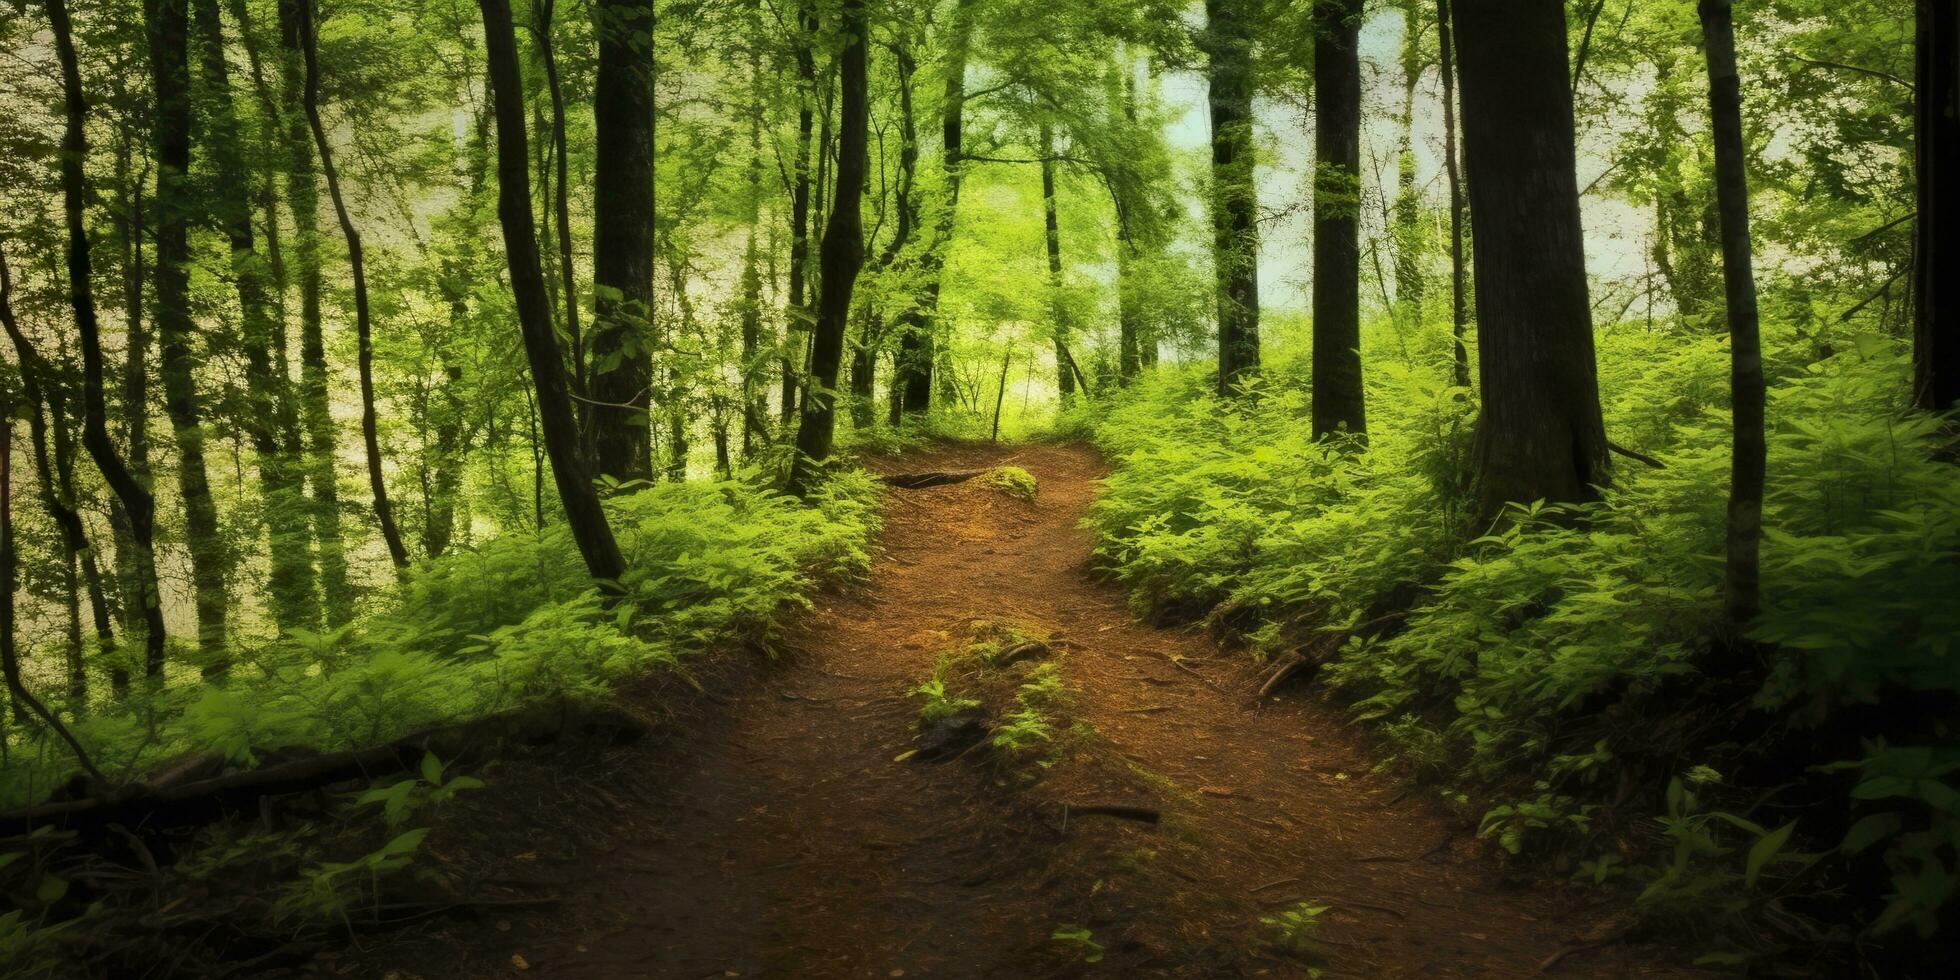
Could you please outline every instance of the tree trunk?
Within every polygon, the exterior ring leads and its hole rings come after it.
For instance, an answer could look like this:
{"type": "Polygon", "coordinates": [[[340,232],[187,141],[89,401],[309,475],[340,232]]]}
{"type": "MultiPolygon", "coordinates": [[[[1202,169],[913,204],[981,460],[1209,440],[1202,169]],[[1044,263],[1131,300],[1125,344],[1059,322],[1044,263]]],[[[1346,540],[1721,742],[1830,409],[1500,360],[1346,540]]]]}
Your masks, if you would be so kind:
{"type": "Polygon", "coordinates": [[[1055,356],[1059,397],[1064,407],[1072,402],[1075,392],[1074,375],[1071,371],[1067,350],[1069,327],[1062,295],[1063,281],[1056,193],[1056,178],[1052,128],[1045,119],[1040,126],[1039,145],[1046,253],[1052,318],[1051,328],[1055,356]]]}
{"type": "Polygon", "coordinates": [[[1315,146],[1311,424],[1315,440],[1343,433],[1365,438],[1365,402],[1359,346],[1360,66],[1357,41],[1363,8],[1360,0],[1317,0],[1313,8],[1314,29],[1315,146]]]}
{"type": "MultiPolygon", "coordinates": [[[[354,617],[353,594],[346,557],[337,481],[337,440],[331,407],[330,372],[325,352],[321,303],[322,273],[317,171],[310,128],[304,112],[287,112],[284,137],[290,161],[287,183],[288,205],[295,223],[295,246],[300,297],[301,417],[307,436],[307,476],[313,496],[313,516],[326,625],[331,628],[346,624],[354,617]]],[[[288,101],[299,98],[305,87],[304,34],[311,0],[279,0],[282,81],[288,101]]]]}
{"type": "Polygon", "coordinates": [[[1425,253],[1421,201],[1416,182],[1414,107],[1417,87],[1426,64],[1420,44],[1423,24],[1422,0],[1402,0],[1404,32],[1401,55],[1403,103],[1399,114],[1400,143],[1397,154],[1397,189],[1392,211],[1393,225],[1390,236],[1396,305],[1410,312],[1412,322],[1421,323],[1426,287],[1422,264],[1425,253]]]}
{"type": "MultiPolygon", "coordinates": [[[[1127,181],[1121,187],[1112,182],[1112,194],[1116,223],[1116,252],[1119,334],[1118,372],[1120,380],[1126,384],[1136,377],[1143,362],[1142,348],[1146,343],[1154,350],[1154,340],[1143,337],[1140,302],[1134,277],[1134,262],[1138,254],[1137,228],[1139,203],[1129,198],[1127,181]]],[[[1135,67],[1126,51],[1118,60],[1123,76],[1120,89],[1121,123],[1126,134],[1138,131],[1135,86],[1135,67]]]]}
{"type": "Polygon", "coordinates": [[[594,437],[597,472],[623,480],[651,478],[651,347],[646,337],[654,302],[654,81],[651,69],[654,12],[652,0],[598,0],[594,10],[599,55],[594,93],[595,171],[594,263],[595,323],[591,346],[593,405],[588,416],[594,437]]]}
{"type": "Polygon", "coordinates": [[[945,260],[956,220],[964,169],[964,139],[965,77],[972,26],[972,0],[955,0],[949,27],[943,95],[941,104],[942,166],[946,183],[946,199],[934,223],[932,236],[920,258],[923,285],[916,303],[898,318],[899,354],[893,382],[903,386],[901,409],[904,414],[924,414],[930,409],[937,355],[932,332],[936,316],[945,260]]]}
{"type": "Polygon", "coordinates": [[[378,426],[372,371],[372,326],[361,237],[343,197],[331,148],[318,106],[319,69],[317,51],[317,31],[312,0],[298,0],[304,72],[302,104],[312,134],[319,163],[348,251],[355,308],[357,348],[357,368],[362,415],[361,428],[374,513],[392,563],[398,570],[407,568],[410,559],[393,516],[386,485],[378,437],[378,426]]]}
{"type": "Polygon", "coordinates": [[[740,286],[740,327],[742,351],[741,372],[743,421],[741,451],[742,460],[749,460],[768,437],[766,396],[761,389],[761,358],[763,293],[759,240],[761,232],[763,167],[762,136],[763,103],[760,48],[752,47],[749,56],[750,76],[748,190],[746,240],[740,286]]]}
{"type": "Polygon", "coordinates": [[[1476,443],[1476,489],[1480,516],[1497,519],[1507,503],[1543,500],[1558,503],[1591,500],[1609,477],[1608,453],[1598,395],[1575,167],[1574,138],[1564,16],[1559,0],[1471,0],[1457,22],[1463,102],[1463,124],[1474,240],[1482,407],[1476,443]]]}
{"type": "Polygon", "coordinates": [[[1468,354],[1465,342],[1467,308],[1463,220],[1465,207],[1457,144],[1456,72],[1449,0],[1437,0],[1437,14],[1440,74],[1442,83],[1445,134],[1444,161],[1448,184],[1451,240],[1452,330],[1454,342],[1454,381],[1459,387],[1471,386],[1468,354]]]}
{"type": "Polygon", "coordinates": [[[1218,352],[1218,391],[1223,396],[1231,396],[1257,372],[1260,360],[1259,321],[1257,195],[1254,181],[1252,31],[1242,0],[1206,0],[1207,22],[1204,47],[1207,52],[1212,161],[1212,217],[1217,290],[1218,352]]]}
{"type": "MultiPolygon", "coordinates": [[[[87,157],[86,132],[87,105],[82,92],[77,56],[65,0],[46,0],[61,70],[66,124],[60,166],[67,240],[66,261],[69,299],[75,318],[83,360],[84,445],[120,504],[129,526],[136,593],[129,600],[144,620],[146,674],[160,680],[164,665],[166,630],[162,614],[160,586],[154,559],[154,499],[147,485],[119,456],[107,431],[102,359],[97,316],[91,286],[90,246],[84,219],[86,194],[83,164],[87,157]]],[[[144,400],[134,401],[134,414],[142,415],[144,400]]],[[[132,442],[137,443],[136,429],[132,429],[132,442]]]]}
{"type": "Polygon", "coordinates": [[[268,536],[269,591],[274,621],[282,628],[316,628],[320,620],[303,486],[295,457],[282,442],[279,428],[286,376],[274,372],[271,354],[278,329],[266,276],[267,267],[257,253],[252,222],[252,191],[256,186],[243,157],[244,144],[232,98],[217,0],[193,0],[193,12],[210,128],[204,143],[214,163],[211,208],[215,222],[226,235],[231,248],[230,263],[241,316],[249,405],[242,422],[251,437],[262,484],[268,536]]]}
{"type": "Polygon", "coordinates": [[[534,5],[537,22],[536,41],[547,84],[551,115],[550,137],[555,159],[555,183],[553,201],[558,228],[557,240],[566,334],[570,347],[568,384],[572,393],[581,398],[574,406],[582,423],[580,427],[582,452],[591,460],[597,458],[589,417],[591,400],[586,394],[586,343],[581,328],[575,266],[575,250],[569,212],[568,156],[565,103],[554,48],[553,25],[554,0],[540,0],[534,5]]]}
{"type": "Polygon", "coordinates": [[[1728,514],[1725,602],[1731,628],[1742,632],[1761,611],[1759,555],[1766,459],[1765,430],[1765,386],[1761,360],[1756,290],[1753,273],[1739,79],[1735,62],[1734,33],[1730,0],[1702,0],[1699,6],[1709,77],[1709,99],[1714,145],[1727,311],[1731,339],[1732,461],[1728,514]]]}
{"type": "Polygon", "coordinates": [[[498,210],[509,266],[512,289],[536,396],[542,437],[571,532],[590,574],[610,593],[625,566],[579,447],[579,436],[562,360],[553,332],[531,208],[523,101],[515,37],[508,0],[479,0],[485,29],[487,75],[495,105],[499,188],[498,210]]]}
{"type": "Polygon", "coordinates": [[[791,193],[788,306],[786,312],[786,338],[781,360],[780,422],[787,427],[795,418],[797,406],[797,373],[803,334],[811,322],[808,258],[812,202],[813,135],[815,127],[816,74],[814,50],[818,26],[814,0],[800,0],[797,6],[798,33],[794,53],[797,77],[798,119],[796,152],[791,193]]]}
{"type": "Polygon", "coordinates": [[[228,562],[210,487],[204,451],[205,434],[196,392],[194,334],[189,305],[189,226],[197,206],[190,175],[192,113],[188,59],[188,0],[154,0],[145,9],[154,94],[153,149],[157,170],[154,199],[156,322],[167,413],[171,420],[178,452],[178,482],[185,510],[185,542],[191,558],[194,600],[204,672],[212,676],[227,670],[228,562]]]}
{"type": "Polygon", "coordinates": [[[840,32],[847,39],[839,59],[841,94],[836,190],[820,247],[819,263],[822,280],[812,341],[812,390],[806,400],[796,440],[797,453],[789,483],[790,492],[802,496],[814,487],[817,473],[831,453],[835,423],[835,397],[852,296],[864,253],[860,207],[867,170],[868,97],[865,0],[842,0],[840,32]]]}
{"type": "Polygon", "coordinates": [[[1916,19],[1915,162],[1917,210],[1915,222],[1913,280],[1915,405],[1932,412],[1948,412],[1960,404],[1960,280],[1946,263],[1956,260],[1952,237],[1960,227],[1960,200],[1947,185],[1960,162],[1960,10],[1952,0],[1918,0],[1916,19]]]}

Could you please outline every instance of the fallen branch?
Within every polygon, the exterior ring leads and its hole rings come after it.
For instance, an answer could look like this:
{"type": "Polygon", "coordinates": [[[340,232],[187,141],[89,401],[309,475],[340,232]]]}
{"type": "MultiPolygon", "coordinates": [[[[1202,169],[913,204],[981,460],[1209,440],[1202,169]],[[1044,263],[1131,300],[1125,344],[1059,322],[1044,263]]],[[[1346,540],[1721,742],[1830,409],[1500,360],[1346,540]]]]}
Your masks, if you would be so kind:
{"type": "Polygon", "coordinates": [[[967,471],[931,471],[882,475],[880,480],[890,486],[900,489],[918,489],[962,483],[984,474],[988,470],[971,470],[967,471]]]}
{"type": "Polygon", "coordinates": [[[1609,441],[1607,445],[1610,451],[1645,464],[1656,469],[1666,469],[1665,464],[1652,456],[1630,449],[1609,441]]]}
{"type": "Polygon", "coordinates": [[[548,703],[508,711],[461,724],[426,730],[382,745],[314,756],[205,778],[171,782],[171,775],[184,767],[180,764],[162,773],[154,783],[142,782],[102,798],[56,801],[0,814],[0,834],[25,833],[41,825],[59,825],[80,831],[100,830],[113,824],[148,828],[190,825],[216,820],[229,813],[246,811],[261,798],[305,791],[349,780],[365,780],[416,768],[426,753],[447,761],[482,757],[503,743],[548,744],[570,734],[601,734],[623,743],[644,734],[645,723],[618,709],[591,709],[548,703]]]}
{"type": "Polygon", "coordinates": [[[1064,803],[1064,819],[1077,815],[1100,815],[1132,820],[1154,825],[1159,822],[1161,814],[1157,809],[1142,806],[1122,804],[1074,804],[1064,803]]]}
{"type": "Polygon", "coordinates": [[[1318,663],[1303,656],[1298,655],[1273,671],[1261,686],[1256,696],[1256,700],[1263,700],[1294,675],[1310,667],[1317,667],[1318,663]]]}

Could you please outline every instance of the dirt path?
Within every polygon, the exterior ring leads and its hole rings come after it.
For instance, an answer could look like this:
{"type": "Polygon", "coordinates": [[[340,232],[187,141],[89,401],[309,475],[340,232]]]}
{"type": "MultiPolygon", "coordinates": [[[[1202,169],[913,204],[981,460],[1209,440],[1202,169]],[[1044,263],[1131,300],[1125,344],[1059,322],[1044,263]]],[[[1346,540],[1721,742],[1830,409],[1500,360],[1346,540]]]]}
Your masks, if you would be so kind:
{"type": "MultiPolygon", "coordinates": [[[[679,741],[617,751],[600,763],[535,766],[497,785],[534,785],[522,820],[478,811],[482,824],[431,856],[453,875],[478,882],[486,897],[550,895],[551,904],[391,942],[340,964],[345,973],[387,967],[402,977],[514,975],[561,977],[1021,977],[1059,975],[1282,976],[1528,976],[1557,953],[1605,935],[1602,917],[1574,895],[1504,888],[1477,847],[1420,795],[1378,775],[1338,713],[1303,696],[1253,709],[1255,676],[1201,635],[1134,624],[1121,589],[1088,577],[1089,533],[1076,527],[1106,467],[1082,446],[954,447],[890,463],[907,469],[974,468],[1009,460],[1039,478],[1039,499],[1027,504],[976,482],[891,495],[880,553],[867,588],[821,601],[787,636],[788,663],[723,677],[679,741]],[[918,703],[906,693],[931,673],[939,651],[960,645],[975,621],[1005,621],[1056,640],[1074,719],[1093,731],[1034,785],[971,758],[942,764],[893,761],[912,746],[918,703]],[[1302,957],[1275,952],[1259,919],[1303,902],[1322,907],[1319,954],[1302,957]],[[1160,824],[1062,813],[1062,803],[1133,803],[1162,810],[1160,824]],[[1087,945],[1052,941],[1058,926],[1086,927],[1102,958],[1090,964],[1087,945]]],[[[1547,973],[1577,976],[1665,974],[1624,946],[1570,950],[1547,973]]]]}

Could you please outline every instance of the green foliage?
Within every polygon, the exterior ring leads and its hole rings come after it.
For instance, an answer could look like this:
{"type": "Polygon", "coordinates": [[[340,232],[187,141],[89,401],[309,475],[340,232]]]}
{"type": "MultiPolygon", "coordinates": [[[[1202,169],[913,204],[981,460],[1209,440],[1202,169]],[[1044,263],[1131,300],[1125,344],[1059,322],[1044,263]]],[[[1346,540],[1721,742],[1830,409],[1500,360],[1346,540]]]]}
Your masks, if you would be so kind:
{"type": "MultiPolygon", "coordinates": [[[[1600,502],[1572,508],[1524,502],[1481,537],[1464,519],[1474,399],[1448,384],[1424,334],[1411,335],[1412,358],[1370,363],[1368,449],[1309,442],[1303,363],[1272,357],[1256,398],[1221,405],[1199,371],[1164,371],[1143,379],[1091,416],[1098,443],[1121,464],[1091,515],[1101,565],[1131,588],[1140,611],[1228,626],[1263,655],[1315,645],[1334,653],[1321,676],[1381,730],[1404,763],[1495,800],[1482,829],[1512,853],[1553,850],[1594,833],[1601,801],[1705,737],[1702,713],[1737,709],[1697,699],[1706,663],[1726,650],[1719,607],[1729,440],[1724,353],[1718,337],[1619,327],[1600,335],[1601,397],[1612,437],[1661,459],[1664,469],[1621,464],[1600,502]]],[[[1763,558],[1765,610],[1748,637],[1765,658],[1744,698],[1801,731],[1841,724],[1849,709],[1906,691],[1947,698],[1960,687],[1950,639],[1960,633],[1960,487],[1938,455],[1938,420],[1904,411],[1905,351],[1891,338],[1858,333],[1821,359],[1810,339],[1772,325],[1765,333],[1771,431],[1763,558]]],[[[1895,891],[1869,928],[1931,930],[1959,875],[1951,753],[1922,744],[1939,733],[1908,727],[1864,759],[1841,766],[1861,774],[1853,796],[1862,817],[1840,856],[1885,861],[1895,891]]],[[[1649,873],[1647,908],[1672,915],[1760,910],[1767,881],[1789,876],[1804,829],[1751,824],[1747,810],[1706,812],[1670,807],[1654,846],[1678,855],[1649,873]]],[[[1620,873],[1603,859],[1590,865],[1599,881],[1620,873]]]]}
{"type": "Polygon", "coordinates": [[[1322,915],[1332,907],[1303,901],[1269,916],[1261,917],[1260,922],[1271,930],[1269,940],[1277,950],[1293,955],[1305,957],[1318,955],[1324,950],[1319,938],[1322,915]]]}
{"type": "Polygon", "coordinates": [[[981,702],[973,698],[955,695],[949,692],[943,678],[936,675],[921,684],[912,692],[923,700],[918,714],[921,725],[931,725],[979,707],[981,702]]]}
{"type": "MultiPolygon", "coordinates": [[[[876,521],[875,481],[865,473],[841,473],[813,498],[814,507],[740,481],[664,483],[607,502],[629,569],[621,583],[629,598],[608,609],[591,585],[564,525],[496,537],[475,550],[459,550],[415,570],[392,609],[327,636],[301,631],[241,654],[226,686],[179,684],[90,715],[74,727],[99,757],[130,774],[163,759],[212,747],[237,764],[251,764],[254,747],[304,745],[331,750],[388,740],[425,727],[467,720],[540,700],[603,699],[615,682],[654,671],[681,669],[686,656],[741,642],[769,643],[784,612],[805,604],[820,582],[861,574],[869,566],[868,539],[876,521]]],[[[66,755],[51,752],[46,763],[10,764],[0,778],[0,801],[25,802],[34,790],[65,778],[66,755]]]]}
{"type": "Polygon", "coordinates": [[[1064,924],[1055,927],[1050,936],[1051,941],[1070,953],[1073,957],[1084,963],[1097,963],[1103,959],[1105,948],[1093,939],[1093,932],[1086,927],[1064,924]]]}

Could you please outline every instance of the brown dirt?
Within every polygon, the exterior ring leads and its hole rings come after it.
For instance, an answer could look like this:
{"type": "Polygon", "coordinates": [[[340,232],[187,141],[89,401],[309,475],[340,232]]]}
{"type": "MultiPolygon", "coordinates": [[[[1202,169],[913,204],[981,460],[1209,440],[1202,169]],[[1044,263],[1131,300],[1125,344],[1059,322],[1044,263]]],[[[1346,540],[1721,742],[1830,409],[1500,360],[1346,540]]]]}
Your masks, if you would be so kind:
{"type": "MultiPolygon", "coordinates": [[[[443,923],[320,963],[320,972],[346,975],[616,977],[1491,976],[1555,975],[1679,975],[1662,957],[1619,943],[1610,913],[1585,891],[1508,885],[1474,839],[1423,793],[1375,772],[1364,743],[1335,708],[1296,693],[1256,707],[1257,672],[1198,633],[1140,626],[1128,614],[1123,590],[1089,575],[1090,533],[1077,527],[1107,468],[1089,448],[1067,445],[949,447],[877,463],[885,471],[1021,466],[1039,478],[1039,499],[1024,503],[978,482],[890,494],[879,555],[865,587],[823,599],[791,628],[780,661],[729,657],[659,743],[508,764],[493,774],[493,787],[453,806],[424,851],[437,871],[472,885],[487,903],[480,921],[443,923]],[[893,761],[912,746],[919,702],[907,693],[980,622],[1005,622],[1055,641],[1073,720],[1087,726],[1052,767],[1004,768],[975,753],[950,764],[893,761]],[[1282,954],[1259,919],[1302,902],[1324,906],[1318,953],[1282,954]],[[1064,803],[1127,803],[1161,809],[1159,825],[1065,812],[1064,803]],[[1105,952],[1094,965],[1050,935],[1060,925],[1087,927],[1105,952]]],[[[646,697],[673,704],[672,689],[646,697]]]]}

